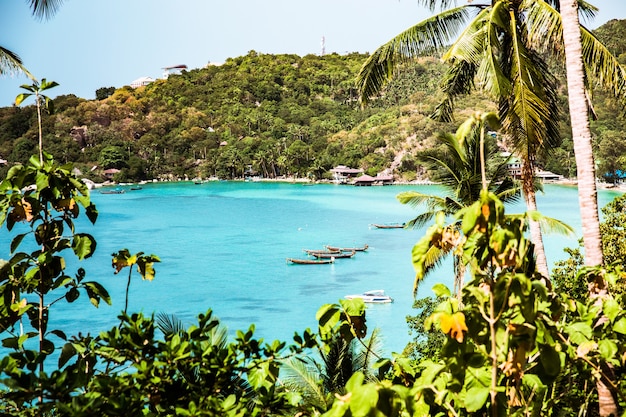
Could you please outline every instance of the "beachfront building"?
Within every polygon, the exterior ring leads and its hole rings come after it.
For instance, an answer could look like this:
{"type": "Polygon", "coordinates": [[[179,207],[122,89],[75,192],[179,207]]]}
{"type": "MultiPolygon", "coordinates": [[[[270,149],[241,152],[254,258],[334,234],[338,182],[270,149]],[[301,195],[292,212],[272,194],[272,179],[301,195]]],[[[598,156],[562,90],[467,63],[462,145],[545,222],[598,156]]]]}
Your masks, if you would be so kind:
{"type": "Polygon", "coordinates": [[[364,174],[354,179],[353,184],[356,186],[370,186],[374,184],[375,178],[371,176],[364,174]]]}
{"type": "Polygon", "coordinates": [[[361,186],[382,185],[388,185],[393,183],[393,175],[387,175],[378,173],[376,177],[373,177],[365,174],[355,178],[353,182],[354,186],[361,186]]]}
{"type": "Polygon", "coordinates": [[[348,167],[344,165],[339,165],[330,170],[333,175],[333,180],[334,182],[343,184],[348,183],[351,179],[360,174],[363,173],[363,169],[356,169],[348,167]]]}
{"type": "MultiPolygon", "coordinates": [[[[510,176],[514,179],[518,179],[518,180],[522,178],[522,161],[518,158],[509,154],[503,153],[502,155],[509,158],[507,165],[507,168],[510,176]]],[[[564,179],[563,175],[556,174],[549,171],[539,169],[535,169],[535,177],[542,181],[559,181],[564,179]]]]}

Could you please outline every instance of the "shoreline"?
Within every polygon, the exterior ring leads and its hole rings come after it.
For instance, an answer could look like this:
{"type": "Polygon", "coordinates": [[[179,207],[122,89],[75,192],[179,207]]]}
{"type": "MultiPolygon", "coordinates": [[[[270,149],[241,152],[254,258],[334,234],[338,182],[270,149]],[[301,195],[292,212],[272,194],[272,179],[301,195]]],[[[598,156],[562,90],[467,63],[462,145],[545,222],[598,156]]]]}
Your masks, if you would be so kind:
{"type": "MultiPolygon", "coordinates": [[[[89,189],[94,189],[106,187],[118,187],[142,185],[154,183],[181,182],[194,182],[197,184],[223,181],[242,182],[280,182],[284,183],[312,185],[319,184],[330,184],[356,186],[354,183],[338,183],[333,180],[311,180],[310,178],[290,177],[282,177],[278,178],[264,178],[242,179],[235,179],[225,180],[216,178],[200,179],[182,179],[160,180],[156,179],[131,183],[117,183],[108,181],[103,183],[95,183],[91,181],[88,182],[89,189]]],[[[411,181],[395,181],[389,184],[373,184],[365,186],[383,186],[406,185],[440,185],[439,183],[427,180],[415,180],[411,181]]],[[[618,191],[621,192],[626,192],[626,183],[612,184],[600,181],[596,181],[596,185],[597,189],[618,191]]],[[[578,182],[576,179],[563,179],[559,180],[551,180],[543,181],[543,184],[569,186],[576,187],[578,182]]]]}

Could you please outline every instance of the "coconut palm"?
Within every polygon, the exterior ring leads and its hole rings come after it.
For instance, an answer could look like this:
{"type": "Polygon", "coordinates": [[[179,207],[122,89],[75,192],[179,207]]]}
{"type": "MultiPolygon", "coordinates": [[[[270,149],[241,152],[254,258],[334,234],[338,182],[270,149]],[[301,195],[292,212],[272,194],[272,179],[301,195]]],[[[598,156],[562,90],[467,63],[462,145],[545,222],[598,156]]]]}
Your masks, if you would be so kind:
{"type": "MultiPolygon", "coordinates": [[[[603,264],[603,256],[600,230],[595,173],[595,166],[592,153],[591,136],[584,82],[583,47],[578,16],[578,2],[575,0],[563,1],[561,3],[561,12],[566,62],[569,107],[577,169],[579,199],[585,256],[585,265],[590,266],[598,266],[603,264]]],[[[601,416],[617,415],[618,411],[615,399],[610,389],[602,380],[598,379],[596,386],[600,406],[599,411],[601,416]]]]}
{"type": "Polygon", "coordinates": [[[63,0],[28,0],[31,10],[33,15],[41,19],[47,19],[54,15],[57,11],[63,2],[63,0]]]}
{"type": "MultiPolygon", "coordinates": [[[[33,78],[24,66],[19,56],[15,53],[1,46],[0,47],[0,75],[21,72],[25,73],[29,78],[33,78]]],[[[63,2],[63,0],[29,0],[31,10],[33,15],[41,19],[47,19],[55,13],[63,2]]]]}
{"type": "MultiPolygon", "coordinates": [[[[426,194],[414,191],[400,193],[397,197],[401,203],[421,208],[426,205],[426,210],[407,223],[407,227],[423,227],[433,219],[440,212],[447,216],[452,216],[461,209],[469,206],[478,200],[482,187],[494,192],[503,202],[513,202],[520,198],[520,188],[508,175],[507,160],[501,157],[495,140],[484,140],[484,133],[488,126],[495,131],[500,125],[495,113],[475,113],[459,127],[455,134],[443,133],[438,136],[441,147],[423,152],[417,156],[418,161],[426,166],[433,180],[443,185],[445,192],[445,196],[426,194]],[[487,169],[483,169],[483,160],[490,165],[487,169]]],[[[425,273],[429,272],[443,260],[445,256],[455,251],[456,245],[437,246],[431,245],[425,273]]],[[[458,253],[453,256],[455,277],[455,293],[460,297],[465,269],[458,253]]],[[[452,235],[460,236],[460,225],[458,221],[450,226],[452,235]]],[[[414,290],[416,290],[422,277],[418,277],[414,290]]]]}
{"type": "MultiPolygon", "coordinates": [[[[550,75],[542,54],[548,50],[560,58],[558,48],[563,42],[558,37],[560,25],[560,16],[555,8],[559,2],[555,0],[493,0],[486,4],[469,4],[444,11],[408,29],[377,49],[362,66],[357,80],[363,103],[379,92],[386,82],[390,80],[399,66],[409,59],[441,49],[453,41],[453,36],[461,32],[442,57],[450,66],[442,82],[443,99],[433,115],[443,120],[451,119],[456,98],[477,88],[490,93],[497,101],[504,134],[523,162],[522,187],[529,212],[537,210],[534,188],[534,162],[538,154],[549,151],[560,143],[558,124],[559,115],[554,77],[550,75]],[[547,42],[546,34],[552,36],[547,42]]],[[[609,57],[600,43],[588,32],[584,32],[587,40],[585,52],[588,74],[602,75],[604,84],[618,83],[618,62],[609,57]]],[[[535,245],[539,272],[547,276],[548,270],[539,224],[533,221],[530,225],[531,237],[535,245]]],[[[452,0],[418,0],[418,4],[434,8],[438,5],[444,8],[456,3],[452,0]]],[[[582,1],[581,11],[592,13],[594,8],[582,1]]]]}
{"type": "Polygon", "coordinates": [[[302,395],[304,405],[312,415],[320,415],[331,407],[336,394],[345,394],[345,385],[353,374],[361,371],[369,381],[377,380],[371,369],[373,362],[377,359],[380,341],[378,329],[374,329],[369,339],[364,342],[356,339],[347,342],[339,333],[334,337],[327,346],[329,350],[321,350],[318,361],[310,357],[300,358],[292,357],[284,362],[286,376],[282,379],[285,387],[302,395]]]}
{"type": "Polygon", "coordinates": [[[21,59],[18,55],[7,49],[1,46],[0,47],[0,75],[9,74],[13,74],[19,72],[23,72],[30,76],[30,74],[23,65],[21,59]]]}

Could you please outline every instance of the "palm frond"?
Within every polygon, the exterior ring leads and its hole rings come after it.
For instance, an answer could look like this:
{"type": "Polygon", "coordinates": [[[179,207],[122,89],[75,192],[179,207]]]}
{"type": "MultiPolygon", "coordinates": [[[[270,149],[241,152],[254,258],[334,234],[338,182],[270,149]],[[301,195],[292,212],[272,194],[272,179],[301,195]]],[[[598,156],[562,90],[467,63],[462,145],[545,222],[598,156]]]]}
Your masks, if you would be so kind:
{"type": "Polygon", "coordinates": [[[33,79],[32,75],[23,65],[21,58],[15,53],[1,46],[0,47],[0,75],[12,75],[21,72],[25,73],[29,78],[33,79]]]}
{"type": "Polygon", "coordinates": [[[375,362],[380,356],[382,346],[382,342],[380,336],[380,331],[378,328],[374,328],[371,333],[370,337],[364,341],[356,357],[355,364],[358,364],[358,367],[355,367],[355,371],[360,371],[364,373],[368,381],[372,382],[377,381],[378,378],[371,371],[375,362]]]}
{"type": "Polygon", "coordinates": [[[436,246],[432,244],[430,244],[426,252],[422,262],[423,272],[422,276],[416,276],[415,280],[414,285],[413,293],[416,295],[417,289],[426,276],[427,276],[435,269],[441,265],[447,256],[451,253],[452,249],[446,250],[436,246]]]}
{"type": "Polygon", "coordinates": [[[441,84],[441,89],[444,93],[444,98],[436,107],[434,112],[429,116],[435,120],[446,122],[452,121],[453,112],[455,101],[458,96],[469,94],[474,87],[474,78],[477,70],[476,66],[469,62],[465,61],[454,61],[444,75],[441,84]]]}
{"type": "Polygon", "coordinates": [[[500,57],[502,49],[502,33],[506,28],[502,15],[506,16],[509,12],[505,2],[496,2],[491,9],[485,11],[483,21],[478,23],[482,23],[481,27],[483,34],[480,59],[477,63],[478,67],[477,74],[477,79],[482,89],[488,92],[493,96],[507,95],[511,90],[511,84],[500,63],[500,57]]]}
{"type": "Polygon", "coordinates": [[[308,362],[304,362],[296,358],[290,358],[282,362],[283,366],[281,370],[284,370],[284,376],[281,380],[286,388],[301,393],[307,405],[312,406],[321,411],[326,411],[328,407],[328,396],[323,390],[319,372],[316,367],[312,366],[308,362]]]}
{"type": "Polygon", "coordinates": [[[594,19],[599,11],[597,7],[583,0],[578,0],[578,5],[579,13],[584,21],[590,21],[594,19]]]}
{"type": "Polygon", "coordinates": [[[587,28],[581,27],[582,52],[586,75],[591,76],[624,104],[626,104],[626,71],[616,58],[587,28]]]}
{"type": "Polygon", "coordinates": [[[429,10],[433,11],[437,9],[444,10],[453,5],[456,5],[457,0],[417,0],[416,3],[421,6],[427,7],[429,10]]]}
{"type": "Polygon", "coordinates": [[[423,205],[427,205],[429,207],[444,207],[445,198],[439,196],[412,191],[408,191],[399,193],[396,197],[401,204],[405,204],[414,207],[418,207],[423,205]]]}
{"type": "Polygon", "coordinates": [[[463,6],[440,13],[421,22],[408,29],[381,46],[368,57],[357,75],[356,82],[362,104],[366,104],[370,98],[378,94],[386,83],[390,81],[399,65],[419,56],[432,53],[448,44],[451,39],[469,17],[468,6],[463,6]]]}
{"type": "Polygon", "coordinates": [[[405,228],[410,229],[419,229],[430,223],[430,222],[435,216],[436,212],[432,211],[428,211],[420,214],[405,223],[405,228]]]}
{"type": "MultiPolygon", "coordinates": [[[[594,79],[621,101],[626,104],[626,72],[614,55],[598,40],[592,32],[583,26],[581,26],[582,53],[585,66],[585,85],[588,95],[592,96],[591,88],[587,80],[594,79]]],[[[562,22],[560,13],[554,8],[542,1],[529,1],[528,13],[529,31],[529,40],[532,45],[538,47],[543,46],[550,47],[551,52],[557,56],[561,61],[565,60],[563,44],[562,22]]],[[[591,15],[596,12],[598,8],[580,0],[579,8],[582,14],[587,12],[591,15]]]]}
{"type": "Polygon", "coordinates": [[[156,317],[156,322],[157,328],[163,332],[166,337],[174,335],[184,333],[185,329],[183,322],[179,319],[178,319],[176,315],[163,312],[159,312],[156,317]]]}
{"type": "Polygon", "coordinates": [[[32,14],[40,19],[48,19],[54,15],[60,7],[64,0],[29,0],[30,6],[32,10],[32,14]]]}
{"type": "Polygon", "coordinates": [[[560,136],[558,128],[559,111],[555,81],[551,75],[544,60],[535,52],[527,47],[527,40],[524,36],[525,30],[517,30],[518,26],[524,24],[515,18],[510,20],[510,66],[509,73],[513,88],[510,95],[502,97],[500,101],[500,113],[503,117],[503,126],[513,140],[516,151],[526,159],[528,155],[532,155],[552,149],[560,143],[560,136]]]}
{"type": "Polygon", "coordinates": [[[530,220],[535,221],[539,223],[543,232],[550,233],[556,233],[567,236],[573,236],[575,233],[573,228],[560,220],[549,217],[543,215],[537,211],[529,211],[524,215],[530,220]]]}

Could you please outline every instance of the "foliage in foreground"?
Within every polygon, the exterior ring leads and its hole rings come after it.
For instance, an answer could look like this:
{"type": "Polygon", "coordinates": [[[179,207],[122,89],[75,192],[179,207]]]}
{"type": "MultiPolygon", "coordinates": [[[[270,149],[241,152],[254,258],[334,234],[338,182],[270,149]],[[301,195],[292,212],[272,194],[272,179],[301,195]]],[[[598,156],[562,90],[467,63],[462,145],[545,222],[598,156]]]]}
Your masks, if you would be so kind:
{"type": "MultiPolygon", "coordinates": [[[[623,407],[626,403],[623,395],[626,384],[622,375],[626,353],[626,315],[616,299],[607,294],[604,298],[576,302],[566,293],[556,293],[541,275],[536,273],[532,255],[532,246],[525,237],[526,227],[525,217],[505,215],[502,203],[492,194],[483,192],[480,201],[458,213],[464,237],[461,254],[471,270],[472,278],[463,289],[463,305],[441,284],[434,288],[436,295],[444,298],[425,324],[439,329],[447,336],[438,358],[423,360],[414,367],[399,359],[391,364],[395,383],[363,383],[362,377],[356,376],[349,381],[347,394],[336,401],[327,416],[376,415],[392,416],[407,415],[431,416],[436,415],[565,415],[574,409],[593,412],[598,407],[593,398],[593,381],[601,377],[608,385],[623,407]],[[574,398],[580,401],[574,404],[564,383],[571,380],[590,381],[587,392],[574,398]],[[614,368],[614,374],[608,372],[608,364],[614,368]]],[[[430,228],[414,249],[414,263],[418,266],[425,261],[420,255],[431,244],[443,244],[445,224],[441,221],[430,228]]],[[[625,277],[621,270],[583,269],[576,279],[589,282],[604,279],[612,283],[625,277]]]]}

